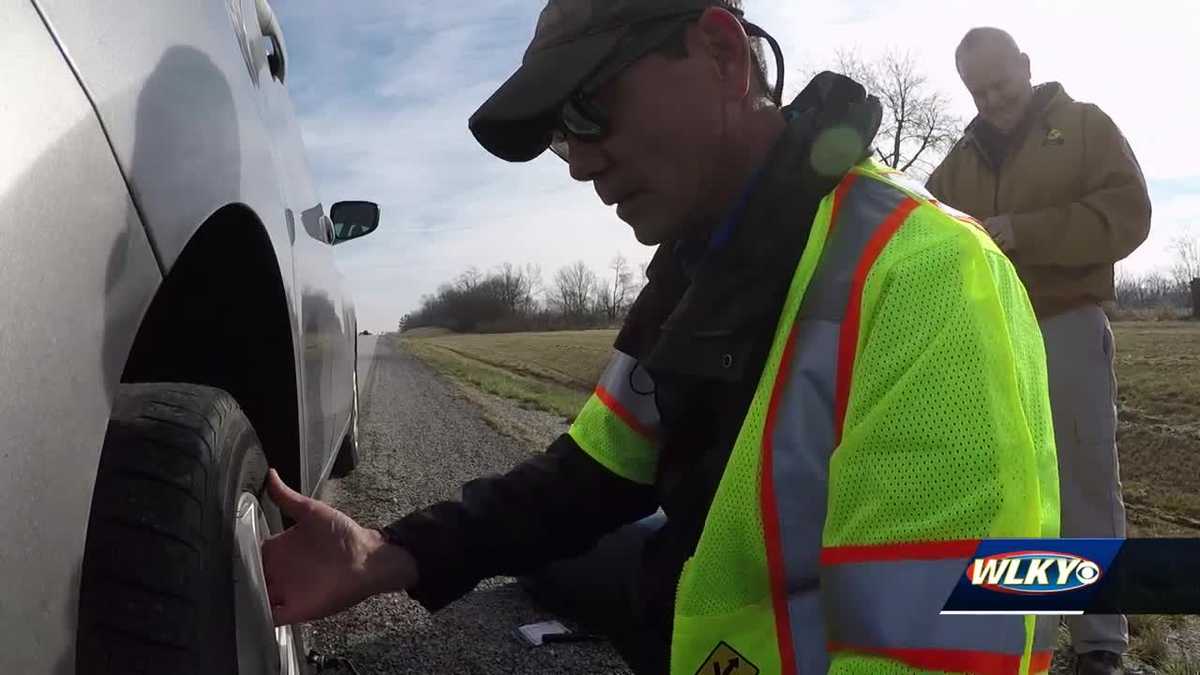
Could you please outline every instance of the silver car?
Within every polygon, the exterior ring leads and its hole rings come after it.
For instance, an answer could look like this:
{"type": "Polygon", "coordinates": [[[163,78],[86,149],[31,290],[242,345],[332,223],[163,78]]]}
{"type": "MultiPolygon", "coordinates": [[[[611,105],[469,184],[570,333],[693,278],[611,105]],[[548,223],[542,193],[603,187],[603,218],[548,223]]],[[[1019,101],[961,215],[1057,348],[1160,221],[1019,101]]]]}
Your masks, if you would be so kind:
{"type": "Polygon", "coordinates": [[[369,202],[339,202],[326,212],[315,194],[286,87],[289,60],[279,25],[265,0],[0,0],[0,308],[0,580],[0,672],[27,674],[108,673],[289,673],[303,668],[298,636],[272,626],[259,557],[259,541],[281,526],[279,513],[261,491],[267,466],[276,467],[286,482],[311,495],[327,475],[353,469],[357,454],[356,321],[333,258],[332,245],[370,232],[378,225],[379,209],[369,202]]]}

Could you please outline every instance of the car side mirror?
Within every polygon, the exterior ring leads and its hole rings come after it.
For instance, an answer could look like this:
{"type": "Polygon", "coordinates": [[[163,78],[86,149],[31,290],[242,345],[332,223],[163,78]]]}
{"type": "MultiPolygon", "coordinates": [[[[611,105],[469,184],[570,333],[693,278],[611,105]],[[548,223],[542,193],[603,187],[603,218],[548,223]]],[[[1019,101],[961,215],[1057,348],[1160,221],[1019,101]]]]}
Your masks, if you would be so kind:
{"type": "Polygon", "coordinates": [[[380,209],[377,203],[366,201],[343,201],[333,204],[330,210],[330,218],[334,226],[334,244],[336,244],[370,234],[378,227],[380,216],[380,209]]]}

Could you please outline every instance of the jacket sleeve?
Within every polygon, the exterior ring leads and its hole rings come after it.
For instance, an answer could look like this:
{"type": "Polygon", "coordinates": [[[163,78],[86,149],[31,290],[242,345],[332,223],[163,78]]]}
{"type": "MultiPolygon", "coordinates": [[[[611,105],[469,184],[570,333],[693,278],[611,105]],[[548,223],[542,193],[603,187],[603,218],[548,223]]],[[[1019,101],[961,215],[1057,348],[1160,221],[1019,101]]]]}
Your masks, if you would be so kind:
{"type": "Polygon", "coordinates": [[[1025,265],[1052,265],[1074,267],[1115,263],[1132,253],[1148,236],[1151,218],[1151,205],[1145,180],[1132,149],[1113,121],[1095,105],[1087,105],[1084,111],[1084,177],[1083,196],[1075,202],[1038,210],[1011,215],[1016,242],[1013,257],[1025,265]]]}
{"type": "Polygon", "coordinates": [[[925,187],[934,198],[946,204],[946,193],[947,187],[945,184],[946,176],[953,171],[947,167],[955,160],[955,156],[958,145],[956,144],[929,177],[926,183],[925,187]]]}
{"type": "Polygon", "coordinates": [[[513,576],[529,573],[556,559],[582,554],[603,535],[653,513],[657,507],[653,487],[617,476],[583,452],[571,436],[564,434],[545,451],[504,474],[477,479],[464,485],[461,500],[441,502],[407,516],[382,529],[388,541],[406,547],[418,562],[419,584],[408,594],[434,612],[472,590],[480,580],[500,575],[513,576]]]}
{"type": "Polygon", "coordinates": [[[821,590],[832,673],[1035,672],[1048,665],[1052,646],[1034,639],[1035,622],[1016,616],[940,616],[940,611],[981,538],[1056,536],[1058,495],[1043,352],[1032,309],[1011,265],[983,234],[965,230],[918,248],[867,277],[842,435],[830,461],[828,505],[821,552],[821,590]]]}

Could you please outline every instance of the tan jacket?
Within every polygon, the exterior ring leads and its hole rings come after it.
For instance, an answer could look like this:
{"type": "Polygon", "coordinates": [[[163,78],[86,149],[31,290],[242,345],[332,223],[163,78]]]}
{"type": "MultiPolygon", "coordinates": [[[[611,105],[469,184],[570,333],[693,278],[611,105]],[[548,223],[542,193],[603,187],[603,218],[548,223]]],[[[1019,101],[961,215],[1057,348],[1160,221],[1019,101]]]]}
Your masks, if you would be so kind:
{"type": "Polygon", "coordinates": [[[1036,87],[1033,115],[1024,127],[1023,139],[1014,142],[996,170],[976,132],[976,119],[929,179],[928,188],[940,201],[982,220],[999,215],[1011,216],[1014,241],[1010,255],[1040,317],[1049,316],[1082,304],[1114,299],[1114,263],[1132,253],[1146,238],[1150,229],[1151,206],[1144,178],[1131,148],[1112,120],[1097,105],[1074,102],[1057,82],[1036,87]]]}

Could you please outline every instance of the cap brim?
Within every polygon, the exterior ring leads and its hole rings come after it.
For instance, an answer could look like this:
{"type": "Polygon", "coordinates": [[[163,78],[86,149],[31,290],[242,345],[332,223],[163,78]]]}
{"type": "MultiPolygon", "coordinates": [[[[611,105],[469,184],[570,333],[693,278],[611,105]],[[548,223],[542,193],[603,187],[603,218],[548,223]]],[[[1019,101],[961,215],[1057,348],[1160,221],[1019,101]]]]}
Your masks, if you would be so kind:
{"type": "Polygon", "coordinates": [[[627,30],[617,29],[588,36],[531,54],[521,66],[469,119],[469,128],[479,143],[498,158],[513,162],[522,162],[534,159],[548,149],[550,132],[556,122],[559,107],[567,98],[613,51],[627,30]]]}

